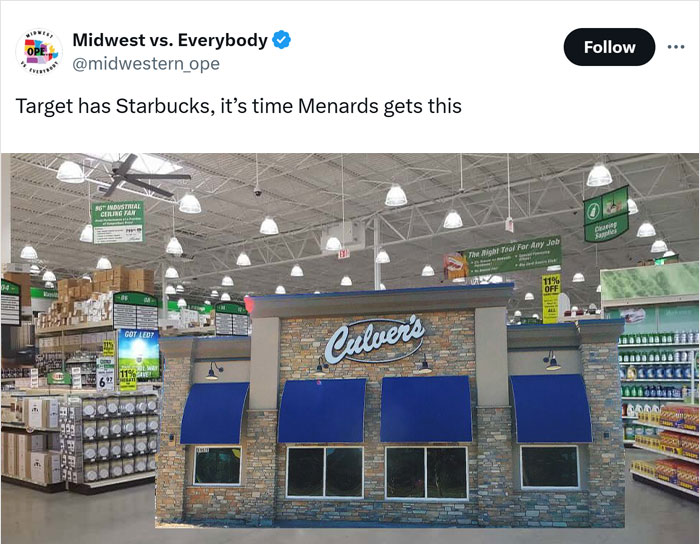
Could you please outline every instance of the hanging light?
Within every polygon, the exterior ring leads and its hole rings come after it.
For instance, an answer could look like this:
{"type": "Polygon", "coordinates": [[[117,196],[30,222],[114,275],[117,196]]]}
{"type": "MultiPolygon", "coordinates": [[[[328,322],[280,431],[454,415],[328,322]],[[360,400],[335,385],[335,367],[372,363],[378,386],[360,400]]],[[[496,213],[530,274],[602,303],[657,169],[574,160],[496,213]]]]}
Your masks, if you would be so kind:
{"type": "Polygon", "coordinates": [[[514,317],[520,317],[522,316],[522,312],[520,310],[516,310],[514,313],[514,317]]]}
{"type": "Polygon", "coordinates": [[[442,226],[446,229],[453,229],[460,228],[464,225],[460,214],[456,210],[452,209],[446,215],[442,226]]]}
{"type": "Polygon", "coordinates": [[[261,224],[260,233],[266,235],[275,235],[279,233],[279,230],[277,225],[273,218],[269,216],[266,216],[261,224]]]}
{"type": "Polygon", "coordinates": [[[278,285],[275,290],[275,294],[280,294],[278,295],[285,294],[286,294],[286,290],[283,285],[278,285]]]}
{"type": "Polygon", "coordinates": [[[174,267],[170,266],[166,269],[165,274],[165,278],[171,279],[175,279],[180,277],[177,271],[174,267]]]}
{"type": "Polygon", "coordinates": [[[215,298],[219,298],[219,294],[217,290],[215,290],[215,289],[211,291],[210,296],[210,297],[215,298]]]}
{"type": "Polygon", "coordinates": [[[196,214],[201,213],[202,209],[199,201],[194,194],[188,192],[180,199],[179,204],[179,211],[189,214],[196,214]]]}
{"type": "Polygon", "coordinates": [[[34,264],[33,263],[30,267],[30,274],[35,275],[39,274],[40,273],[40,269],[38,265],[34,264]]]}
{"type": "Polygon", "coordinates": [[[499,275],[492,275],[487,282],[493,284],[502,283],[503,281],[503,277],[499,275]]]}
{"type": "Polygon", "coordinates": [[[178,309],[179,308],[183,308],[187,306],[187,303],[185,299],[183,298],[179,298],[177,302],[178,309]]]}
{"type": "Polygon", "coordinates": [[[432,369],[430,367],[425,353],[423,353],[423,359],[421,362],[421,367],[415,372],[418,374],[427,374],[432,373],[432,369]]]}
{"type": "Polygon", "coordinates": [[[390,207],[394,207],[401,206],[407,204],[407,199],[406,195],[404,191],[399,184],[392,184],[391,187],[387,193],[385,201],[385,205],[390,207]]]}
{"type": "Polygon", "coordinates": [[[85,181],[85,175],[81,166],[74,162],[70,161],[64,161],[59,168],[56,177],[61,182],[73,184],[78,184],[85,181]]]}
{"type": "Polygon", "coordinates": [[[46,282],[45,283],[45,288],[48,289],[52,289],[56,286],[55,285],[53,282],[49,281],[46,282]]]}
{"type": "Polygon", "coordinates": [[[320,291],[316,290],[313,294],[320,294],[320,291]]]}
{"type": "Polygon", "coordinates": [[[221,294],[221,296],[220,300],[223,301],[230,301],[231,299],[230,295],[226,292],[225,292],[221,294]]]}
{"type": "Polygon", "coordinates": [[[176,291],[176,293],[181,293],[185,291],[184,286],[180,284],[178,284],[175,289],[176,291]]]}
{"type": "Polygon", "coordinates": [[[651,252],[654,253],[663,253],[667,251],[668,247],[665,241],[660,239],[654,241],[651,247],[651,252]]]}
{"type": "Polygon", "coordinates": [[[421,276],[426,277],[431,277],[435,275],[435,272],[433,268],[430,264],[426,264],[423,268],[421,274],[421,276]]]}
{"type": "Polygon", "coordinates": [[[229,275],[225,275],[222,279],[221,285],[224,286],[229,286],[229,287],[234,285],[233,279],[229,275]]]}
{"type": "Polygon", "coordinates": [[[656,235],[656,231],[652,224],[648,221],[644,221],[638,229],[637,233],[637,237],[651,237],[656,235]]]}
{"type": "Polygon", "coordinates": [[[539,315],[537,313],[533,313],[532,316],[532,318],[537,319],[539,319],[539,315]]]}
{"type": "Polygon", "coordinates": [[[20,258],[27,260],[34,260],[38,259],[38,255],[35,249],[31,245],[27,244],[22,249],[20,253],[20,258]]]}
{"type": "Polygon", "coordinates": [[[172,236],[169,241],[166,247],[166,253],[174,255],[179,257],[183,254],[183,250],[182,246],[176,237],[172,236]]]}
{"type": "Polygon", "coordinates": [[[529,292],[527,294],[526,292],[524,299],[527,301],[534,300],[534,296],[533,293],[529,292]]]}
{"type": "Polygon", "coordinates": [[[577,312],[579,310],[578,306],[575,306],[575,305],[571,307],[571,312],[577,312]]]}
{"type": "Polygon", "coordinates": [[[561,265],[551,265],[547,267],[547,272],[553,272],[560,271],[561,269],[561,265]]]}
{"type": "Polygon", "coordinates": [[[612,183],[612,177],[609,171],[603,162],[597,162],[593,168],[590,172],[587,179],[586,185],[590,187],[597,187],[604,186],[608,185],[612,183]]]}
{"type": "Polygon", "coordinates": [[[311,375],[317,378],[322,378],[326,375],[324,369],[328,369],[329,368],[329,364],[324,362],[321,356],[320,358],[319,356],[317,365],[315,371],[311,375]]]}
{"type": "Polygon", "coordinates": [[[352,286],[352,282],[351,278],[347,275],[346,275],[342,277],[340,284],[342,286],[352,286]]]}
{"type": "Polygon", "coordinates": [[[210,306],[211,305],[211,301],[209,300],[205,300],[204,303],[206,306],[210,306]]]}
{"type": "Polygon", "coordinates": [[[466,281],[466,277],[462,276],[452,279],[453,283],[465,283],[466,281]]]}
{"type": "Polygon", "coordinates": [[[577,283],[586,281],[585,280],[585,278],[583,274],[579,272],[576,272],[573,277],[572,282],[577,283]]]}
{"type": "Polygon", "coordinates": [[[93,226],[90,224],[86,224],[82,230],[79,239],[81,242],[92,243],[93,241],[93,226]]]}
{"type": "Polygon", "coordinates": [[[376,257],[375,262],[375,263],[380,264],[386,264],[390,262],[390,258],[388,253],[384,249],[380,249],[376,257]]]}
{"type": "Polygon", "coordinates": [[[545,370],[549,371],[555,371],[561,369],[561,367],[558,363],[555,356],[554,352],[550,349],[549,356],[543,358],[543,362],[549,363],[545,370]]]}
{"type": "Polygon", "coordinates": [[[380,283],[380,290],[386,290],[386,287],[384,283],[380,283]]]}
{"type": "Polygon", "coordinates": [[[246,251],[242,251],[238,256],[236,263],[239,266],[250,266],[251,264],[250,258],[248,256],[245,252],[246,251]]]}
{"type": "Polygon", "coordinates": [[[325,248],[328,251],[338,251],[342,249],[342,245],[340,241],[337,237],[333,236],[332,236],[327,239],[326,243],[325,248]]]}
{"type": "Polygon", "coordinates": [[[214,381],[218,380],[218,376],[216,374],[214,370],[214,368],[220,373],[224,372],[224,368],[217,365],[214,367],[214,365],[213,360],[210,364],[210,368],[207,375],[205,379],[210,381],[214,381]]]}
{"type": "Polygon", "coordinates": [[[600,285],[599,283],[596,289],[596,292],[599,293],[603,292],[602,291],[601,283],[600,285]]]}
{"type": "Polygon", "coordinates": [[[173,295],[177,293],[177,291],[175,287],[174,287],[170,284],[169,283],[166,287],[165,292],[166,295],[173,295]]]}
{"type": "Polygon", "coordinates": [[[295,277],[303,277],[304,275],[303,270],[299,264],[295,264],[292,268],[291,273],[290,271],[290,276],[295,277]]]}
{"type": "Polygon", "coordinates": [[[670,249],[667,249],[662,256],[663,258],[668,257],[675,256],[676,254],[674,251],[669,248],[670,249]]]}
{"type": "Polygon", "coordinates": [[[110,260],[105,256],[101,256],[98,260],[96,267],[99,270],[107,270],[112,269],[112,265],[110,260]]]}
{"type": "Polygon", "coordinates": [[[56,277],[54,273],[50,270],[46,270],[43,275],[42,277],[42,281],[49,281],[54,282],[56,281],[56,277]]]}
{"type": "Polygon", "coordinates": [[[638,213],[638,208],[635,201],[633,199],[629,198],[627,202],[628,211],[629,215],[633,215],[638,213]]]}

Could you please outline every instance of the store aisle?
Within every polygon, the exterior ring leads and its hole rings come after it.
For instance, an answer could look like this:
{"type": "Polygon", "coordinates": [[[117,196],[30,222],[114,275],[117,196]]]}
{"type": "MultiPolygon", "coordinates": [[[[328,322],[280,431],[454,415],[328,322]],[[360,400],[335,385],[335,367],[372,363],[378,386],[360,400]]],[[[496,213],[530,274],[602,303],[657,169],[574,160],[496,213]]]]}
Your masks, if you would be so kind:
{"type": "MultiPolygon", "coordinates": [[[[302,541],[306,544],[344,542],[355,539],[359,542],[379,542],[390,544],[420,543],[435,539],[445,543],[463,543],[468,537],[470,544],[516,543],[619,544],[654,544],[666,542],[680,544],[698,542],[698,508],[696,504],[672,496],[664,492],[633,481],[628,473],[626,501],[626,515],[627,525],[625,529],[354,529],[155,529],[153,525],[154,489],[149,485],[89,497],[71,493],[47,495],[8,484],[2,484],[2,538],[5,543],[20,544],[51,542],[55,544],[74,544],[92,542],[107,544],[191,543],[206,544],[230,543],[232,538],[245,539],[246,544],[259,542],[289,544],[302,541]]],[[[634,459],[647,457],[646,452],[627,450],[627,465],[634,459]]]]}

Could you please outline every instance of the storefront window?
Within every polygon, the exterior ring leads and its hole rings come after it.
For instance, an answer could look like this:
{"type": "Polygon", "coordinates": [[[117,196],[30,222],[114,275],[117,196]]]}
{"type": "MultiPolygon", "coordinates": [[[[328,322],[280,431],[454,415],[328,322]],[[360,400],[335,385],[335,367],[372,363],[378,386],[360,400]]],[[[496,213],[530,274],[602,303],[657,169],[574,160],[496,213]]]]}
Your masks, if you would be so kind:
{"type": "Polygon", "coordinates": [[[466,447],[454,447],[442,448],[438,447],[412,448],[388,447],[386,451],[386,497],[394,499],[433,499],[437,500],[468,499],[468,456],[466,447]]]}
{"type": "Polygon", "coordinates": [[[241,472],[241,447],[230,448],[222,447],[197,447],[195,451],[194,485],[239,485],[241,472]]]}
{"type": "Polygon", "coordinates": [[[288,448],[287,457],[287,497],[363,498],[363,453],[362,448],[350,447],[337,448],[333,447],[319,448],[288,448]]]}
{"type": "Polygon", "coordinates": [[[526,446],[521,446],[521,485],[523,489],[561,488],[575,489],[579,488],[579,473],[578,446],[548,446],[544,447],[526,446]]]}

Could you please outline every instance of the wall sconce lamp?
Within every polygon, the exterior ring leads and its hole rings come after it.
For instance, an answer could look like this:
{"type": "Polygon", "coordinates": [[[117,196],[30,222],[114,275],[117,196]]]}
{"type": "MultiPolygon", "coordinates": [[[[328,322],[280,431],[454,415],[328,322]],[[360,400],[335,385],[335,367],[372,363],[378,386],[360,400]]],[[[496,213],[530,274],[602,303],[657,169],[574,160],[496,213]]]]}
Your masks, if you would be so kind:
{"type": "Polygon", "coordinates": [[[316,369],[312,374],[315,378],[320,378],[325,377],[326,373],[324,369],[329,369],[329,364],[324,362],[322,357],[318,357],[318,363],[316,369]]]}
{"type": "Polygon", "coordinates": [[[430,367],[426,357],[426,353],[423,353],[423,360],[422,360],[420,368],[416,371],[416,373],[421,374],[428,374],[433,372],[432,368],[430,367]]]}
{"type": "Polygon", "coordinates": [[[548,365],[546,368],[547,371],[556,371],[562,368],[557,362],[556,357],[553,351],[554,350],[550,350],[549,355],[543,358],[543,362],[548,363],[548,365]]]}
{"type": "MultiPolygon", "coordinates": [[[[215,374],[213,360],[210,364],[210,368],[206,377],[206,380],[215,381],[219,379],[217,375],[215,374]]],[[[219,372],[217,373],[222,373],[224,370],[224,368],[217,365],[215,369],[219,372]]]]}

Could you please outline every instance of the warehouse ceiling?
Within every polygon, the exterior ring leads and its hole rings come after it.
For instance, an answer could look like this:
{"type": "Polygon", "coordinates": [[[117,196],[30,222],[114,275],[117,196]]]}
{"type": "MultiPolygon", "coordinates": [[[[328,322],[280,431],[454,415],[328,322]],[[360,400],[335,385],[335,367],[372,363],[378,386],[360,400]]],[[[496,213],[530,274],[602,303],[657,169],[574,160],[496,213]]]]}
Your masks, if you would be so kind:
{"type": "MultiPolygon", "coordinates": [[[[556,234],[562,236],[563,256],[563,289],[578,306],[598,303],[598,269],[635,266],[638,261],[651,258],[651,239],[635,237],[642,220],[651,220],[659,236],[686,261],[698,259],[698,155],[685,154],[510,154],[510,212],[515,222],[515,233],[506,232],[503,224],[508,214],[507,154],[462,154],[449,154],[257,154],[257,174],[262,195],[256,197],[256,154],[153,154],[166,161],[158,169],[191,175],[191,179],[157,183],[180,198],[189,190],[201,200],[202,214],[190,215],[174,210],[175,232],[186,253],[179,259],[165,254],[165,246],[172,233],[173,203],[131,185],[116,190],[110,200],[146,200],[146,242],[133,244],[91,245],[79,241],[80,232],[88,219],[88,202],[104,199],[98,189],[111,183],[111,162],[99,159],[104,153],[69,154],[12,154],[12,250],[15,263],[24,244],[31,243],[39,253],[40,263],[61,277],[78,277],[93,270],[99,256],[106,255],[115,264],[156,269],[156,283],[169,263],[178,269],[188,302],[202,302],[213,287],[221,291],[222,275],[231,274],[236,285],[228,290],[235,300],[248,293],[269,294],[281,283],[288,293],[373,289],[373,245],[375,224],[379,224],[381,245],[389,252],[391,262],[382,266],[382,281],[388,289],[441,285],[443,253],[556,234]],[[630,217],[630,230],[620,238],[597,245],[583,241],[582,199],[628,184],[640,212],[630,217]],[[350,258],[341,260],[320,250],[323,227],[340,222],[343,216],[342,193],[345,221],[356,220],[365,226],[366,250],[352,250],[350,258]],[[56,179],[56,171],[65,159],[79,163],[87,170],[89,183],[67,184],[56,179]],[[613,185],[595,190],[584,185],[589,171],[598,160],[604,160],[613,175],[613,185]],[[407,205],[390,209],[383,202],[392,183],[399,183],[408,197],[407,205]],[[458,209],[465,225],[452,231],[441,227],[447,210],[458,209]],[[259,234],[260,225],[265,215],[273,216],[281,233],[272,237],[259,234]],[[242,249],[250,255],[252,267],[236,267],[236,257],[242,249]],[[422,278],[419,273],[427,262],[437,271],[434,277],[422,278]],[[303,266],[304,277],[289,277],[294,262],[303,266]],[[351,275],[353,287],[340,287],[341,276],[351,275]],[[585,283],[571,283],[575,272],[584,273],[585,283]]],[[[505,274],[517,286],[510,307],[526,314],[540,310],[540,270],[505,274]],[[526,302],[523,298],[527,291],[535,293],[535,300],[526,302]]]]}

